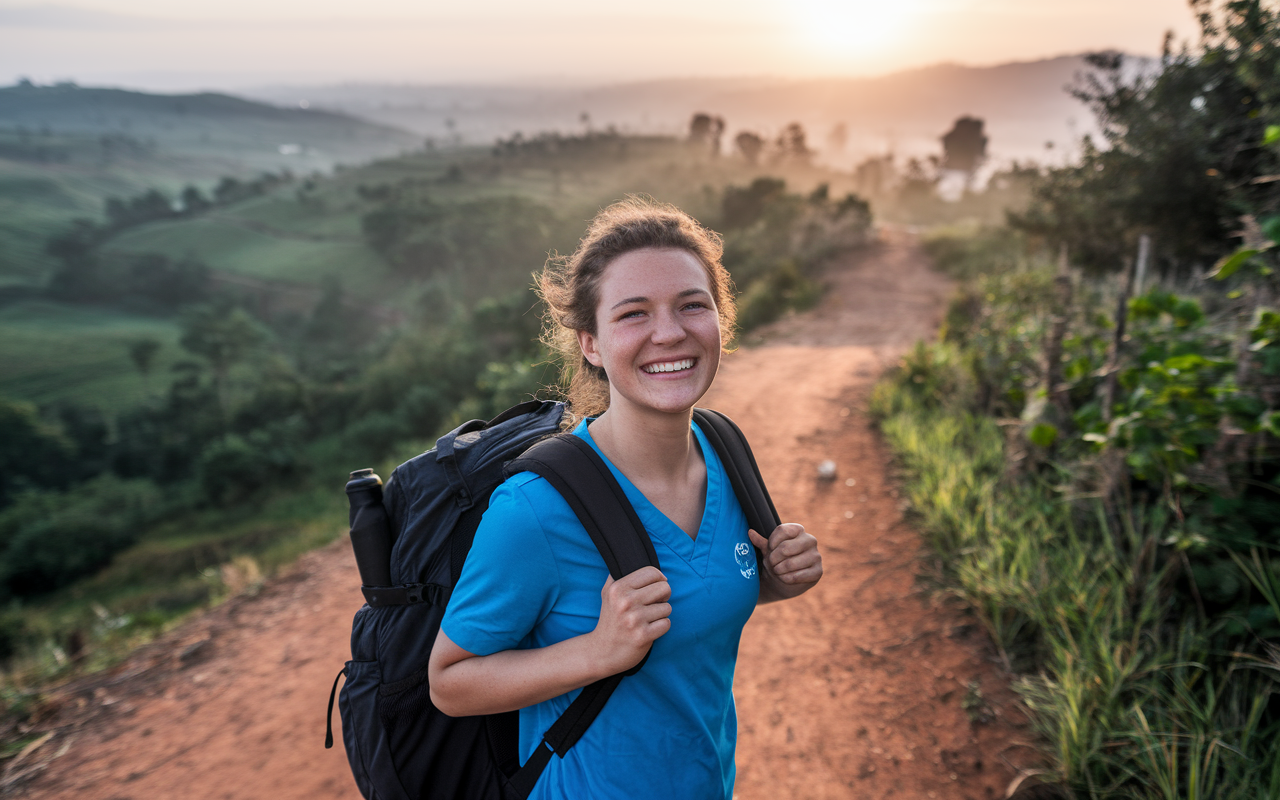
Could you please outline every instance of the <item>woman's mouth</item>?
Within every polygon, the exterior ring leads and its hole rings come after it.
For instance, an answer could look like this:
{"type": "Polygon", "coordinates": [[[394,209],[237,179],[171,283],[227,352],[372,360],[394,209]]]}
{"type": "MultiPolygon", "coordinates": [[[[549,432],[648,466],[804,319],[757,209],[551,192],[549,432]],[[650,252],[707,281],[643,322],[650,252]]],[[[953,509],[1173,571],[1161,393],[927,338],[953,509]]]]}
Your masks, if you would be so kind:
{"type": "Polygon", "coordinates": [[[686,359],[677,360],[666,362],[662,362],[645,365],[640,369],[649,374],[654,374],[676,372],[692,369],[696,359],[688,358],[686,359]]]}

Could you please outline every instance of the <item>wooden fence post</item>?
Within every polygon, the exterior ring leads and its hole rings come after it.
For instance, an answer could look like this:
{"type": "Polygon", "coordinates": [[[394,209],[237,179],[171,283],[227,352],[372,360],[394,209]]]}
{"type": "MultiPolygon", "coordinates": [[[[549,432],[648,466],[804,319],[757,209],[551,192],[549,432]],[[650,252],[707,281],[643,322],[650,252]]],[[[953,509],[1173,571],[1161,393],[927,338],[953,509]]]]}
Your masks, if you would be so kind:
{"type": "Polygon", "coordinates": [[[1057,274],[1054,278],[1053,306],[1050,311],[1048,336],[1044,348],[1044,373],[1049,404],[1058,412],[1059,419],[1055,420],[1062,428],[1071,425],[1071,409],[1062,366],[1063,345],[1068,321],[1072,296],[1072,285],[1069,271],[1067,247],[1065,243],[1060,246],[1057,274]]]}
{"type": "Polygon", "coordinates": [[[1136,261],[1129,264],[1117,303],[1114,337],[1108,350],[1107,360],[1104,370],[1104,382],[1102,404],[1102,417],[1105,422],[1110,423],[1113,417],[1113,408],[1116,392],[1127,321],[1127,308],[1130,297],[1139,291],[1146,270],[1150,252],[1150,235],[1142,234],[1139,239],[1139,248],[1136,261]]]}

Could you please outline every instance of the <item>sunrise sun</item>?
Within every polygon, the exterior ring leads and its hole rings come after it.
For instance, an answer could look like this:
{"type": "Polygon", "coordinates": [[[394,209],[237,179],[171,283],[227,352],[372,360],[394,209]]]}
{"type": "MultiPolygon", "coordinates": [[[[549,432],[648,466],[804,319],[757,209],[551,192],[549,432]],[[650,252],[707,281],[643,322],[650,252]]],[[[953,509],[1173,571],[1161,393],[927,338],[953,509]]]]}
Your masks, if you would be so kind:
{"type": "Polygon", "coordinates": [[[909,20],[918,9],[911,0],[802,0],[794,5],[799,29],[808,43],[825,51],[827,55],[854,56],[860,51],[877,50],[892,46],[900,41],[909,20]]]}

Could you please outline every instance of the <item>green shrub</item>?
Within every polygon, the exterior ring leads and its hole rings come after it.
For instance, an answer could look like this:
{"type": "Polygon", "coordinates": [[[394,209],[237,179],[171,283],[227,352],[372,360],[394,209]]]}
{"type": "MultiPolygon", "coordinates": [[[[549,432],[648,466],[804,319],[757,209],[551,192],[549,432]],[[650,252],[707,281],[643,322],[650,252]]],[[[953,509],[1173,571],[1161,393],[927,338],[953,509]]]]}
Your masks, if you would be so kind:
{"type": "Polygon", "coordinates": [[[135,542],[143,526],[158,518],[164,509],[160,491],[147,480],[124,480],[105,474],[73,489],[62,492],[26,493],[0,515],[0,539],[5,545],[0,559],[0,582],[9,593],[19,597],[47,593],[102,567],[117,553],[135,542]]]}
{"type": "Polygon", "coordinates": [[[1217,641],[1230,616],[1199,623],[1174,594],[1182,562],[1156,559],[1175,518],[1163,506],[1133,506],[1117,524],[1095,507],[1064,501],[1047,483],[1006,481],[1002,435],[992,420],[929,400],[904,367],[874,388],[871,407],[905,471],[907,495],[921,523],[947,587],[967,600],[1011,666],[1025,673],[1016,683],[1060,777],[1087,797],[1177,798],[1186,797],[1247,798],[1276,796],[1280,786],[1280,719],[1274,711],[1280,698],[1280,661],[1274,651],[1258,650],[1255,636],[1274,636],[1280,601],[1280,566],[1259,553],[1197,569],[1205,590],[1230,596],[1253,585],[1264,598],[1253,617],[1260,624],[1226,652],[1217,641]]]}
{"type": "Polygon", "coordinates": [[[820,284],[803,276],[794,261],[788,260],[781,263],[764,277],[754,281],[738,300],[738,327],[743,333],[776,320],[791,310],[802,310],[812,307],[821,297],[823,289],[820,284]]]}
{"type": "Polygon", "coordinates": [[[397,444],[411,436],[410,428],[402,418],[392,413],[376,412],[367,415],[347,428],[343,433],[342,440],[353,461],[361,459],[375,460],[392,451],[397,444]]]}
{"type": "Polygon", "coordinates": [[[285,432],[278,428],[257,430],[246,436],[231,434],[207,446],[201,454],[198,464],[198,478],[207,498],[217,503],[227,503],[258,496],[294,473],[299,467],[298,457],[285,432]]]}

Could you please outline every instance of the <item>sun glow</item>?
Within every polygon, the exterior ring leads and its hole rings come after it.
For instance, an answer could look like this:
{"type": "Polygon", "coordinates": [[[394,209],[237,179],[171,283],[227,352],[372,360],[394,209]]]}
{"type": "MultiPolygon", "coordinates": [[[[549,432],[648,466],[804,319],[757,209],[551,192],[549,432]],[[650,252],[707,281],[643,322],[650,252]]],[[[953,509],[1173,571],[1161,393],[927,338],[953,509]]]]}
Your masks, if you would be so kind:
{"type": "Polygon", "coordinates": [[[910,0],[803,0],[794,6],[798,27],[809,44],[821,49],[826,55],[852,57],[871,51],[878,51],[900,44],[909,21],[919,10],[918,5],[910,0]]]}

